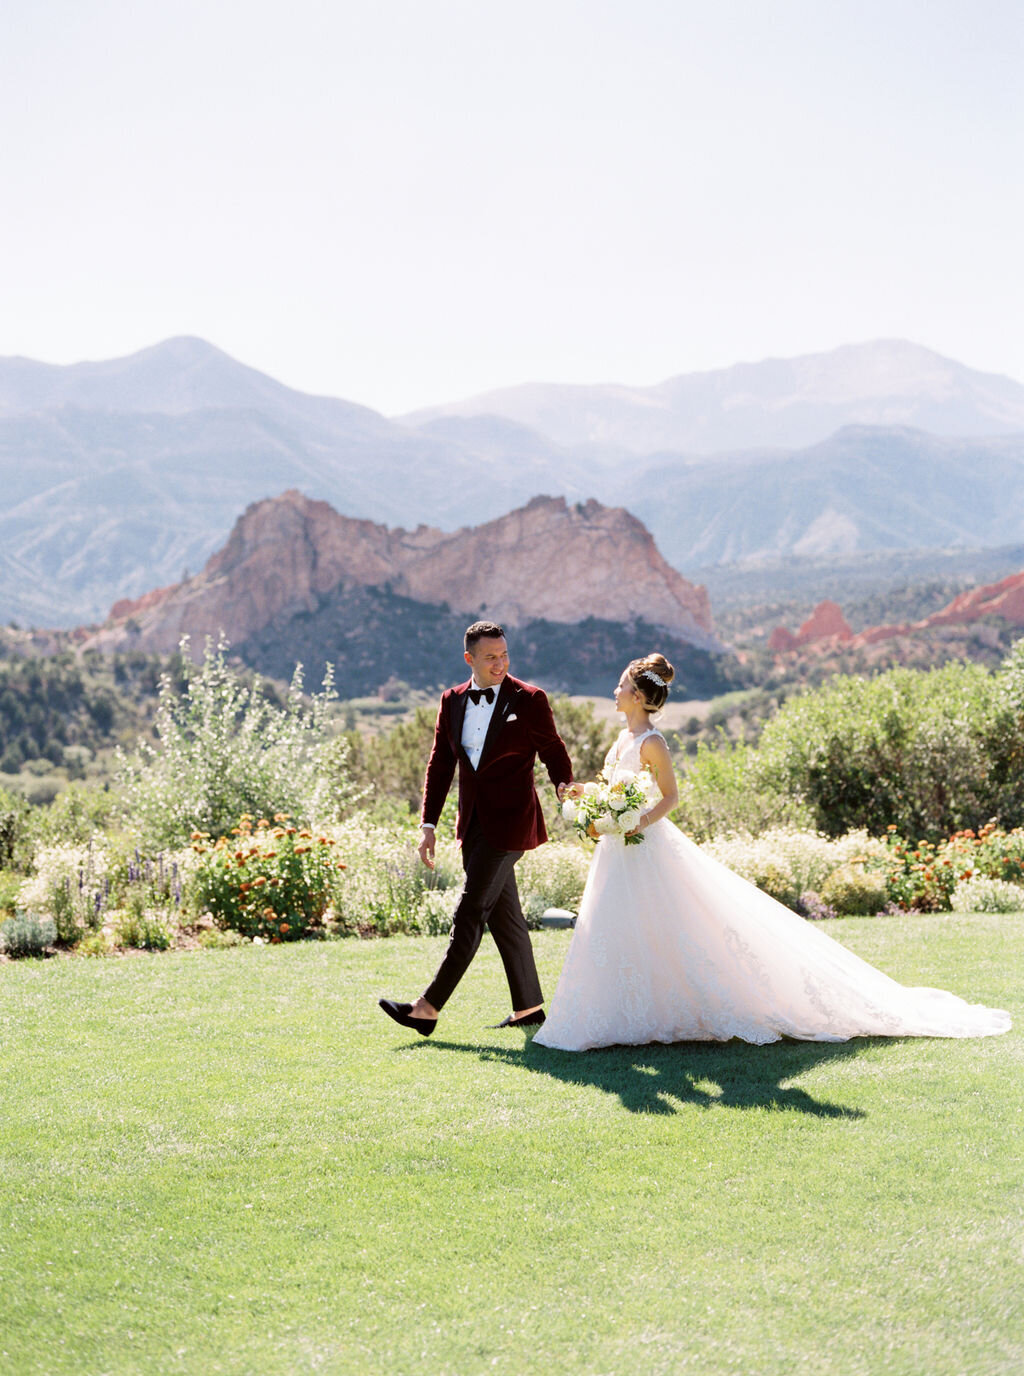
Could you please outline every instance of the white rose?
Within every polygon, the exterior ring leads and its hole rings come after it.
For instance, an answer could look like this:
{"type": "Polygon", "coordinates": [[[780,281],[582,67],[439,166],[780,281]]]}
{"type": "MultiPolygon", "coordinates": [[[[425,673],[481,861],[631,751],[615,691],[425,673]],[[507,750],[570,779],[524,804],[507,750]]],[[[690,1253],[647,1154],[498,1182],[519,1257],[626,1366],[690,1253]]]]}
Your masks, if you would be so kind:
{"type": "Polygon", "coordinates": [[[563,802],[561,810],[564,820],[570,824],[575,823],[578,813],[577,803],[570,799],[563,802]]]}
{"type": "Polygon", "coordinates": [[[599,786],[594,782],[590,781],[584,784],[584,796],[589,797],[596,797],[599,793],[599,786]]]}
{"type": "Polygon", "coordinates": [[[608,835],[617,831],[617,825],[615,819],[607,815],[602,815],[595,819],[593,824],[595,829],[599,835],[608,835]]]}
{"type": "Polygon", "coordinates": [[[618,818],[618,827],[624,834],[633,831],[639,824],[641,817],[640,812],[635,809],[631,809],[620,814],[618,818]]]}
{"type": "Polygon", "coordinates": [[[621,794],[615,794],[609,800],[609,805],[612,810],[620,812],[628,806],[627,799],[621,794]]]}
{"type": "Polygon", "coordinates": [[[616,772],[616,782],[627,786],[635,781],[636,777],[636,772],[626,769],[618,769],[616,772]]]}

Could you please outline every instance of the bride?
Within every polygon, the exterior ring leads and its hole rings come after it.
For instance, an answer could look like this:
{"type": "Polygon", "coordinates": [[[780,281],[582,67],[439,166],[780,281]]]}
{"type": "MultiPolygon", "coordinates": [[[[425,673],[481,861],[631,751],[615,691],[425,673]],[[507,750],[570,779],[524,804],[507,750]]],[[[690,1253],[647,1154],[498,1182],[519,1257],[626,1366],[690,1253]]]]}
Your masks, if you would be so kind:
{"type": "Polygon", "coordinates": [[[972,1037],[1000,1034],[1010,1027],[1009,1015],[930,988],[905,988],[700,850],[667,817],[678,801],[678,790],[667,745],[650,720],[666,701],[674,670],[660,654],[632,661],[621,676],[613,697],[627,724],[605,759],[607,780],[629,779],[646,766],[656,782],[655,802],[639,820],[640,844],[627,845],[620,835],[603,835],[597,843],[569,950],[547,1019],[534,1042],[572,1052],[617,1044],[740,1039],[759,1044],[788,1038],[838,1042],[858,1036],[972,1037]]]}

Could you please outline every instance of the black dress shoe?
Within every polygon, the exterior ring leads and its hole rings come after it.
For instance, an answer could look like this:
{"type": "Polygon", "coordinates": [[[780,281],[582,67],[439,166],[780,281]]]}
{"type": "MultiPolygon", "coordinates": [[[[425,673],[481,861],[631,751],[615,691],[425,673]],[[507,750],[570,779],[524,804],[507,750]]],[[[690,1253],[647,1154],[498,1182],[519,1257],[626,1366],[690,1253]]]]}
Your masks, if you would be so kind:
{"type": "Polygon", "coordinates": [[[401,1003],[388,999],[379,999],[379,1005],[386,1014],[399,1024],[415,1031],[424,1036],[430,1036],[436,1028],[437,1019],[432,1019],[415,1017],[411,1013],[412,1003],[401,1003]]]}
{"type": "Polygon", "coordinates": [[[491,1026],[495,1028],[516,1027],[514,1028],[542,1025],[546,1020],[545,1014],[542,1008],[534,1011],[517,1018],[511,1015],[498,1024],[491,1026]]]}

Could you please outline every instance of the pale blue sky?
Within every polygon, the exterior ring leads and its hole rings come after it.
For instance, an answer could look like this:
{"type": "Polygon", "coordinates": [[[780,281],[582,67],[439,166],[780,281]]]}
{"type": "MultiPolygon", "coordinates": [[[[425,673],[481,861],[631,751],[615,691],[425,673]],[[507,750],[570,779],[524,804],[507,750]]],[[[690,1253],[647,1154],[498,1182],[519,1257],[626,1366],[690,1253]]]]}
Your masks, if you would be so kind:
{"type": "Polygon", "coordinates": [[[63,362],[125,354],[174,334],[196,334],[295,387],[349,398],[391,413],[528,380],[652,383],[674,374],[882,337],[907,337],[973,366],[1024,379],[1022,239],[1024,6],[1011,0],[235,0],[6,0],[0,40],[0,352],[63,362]]]}

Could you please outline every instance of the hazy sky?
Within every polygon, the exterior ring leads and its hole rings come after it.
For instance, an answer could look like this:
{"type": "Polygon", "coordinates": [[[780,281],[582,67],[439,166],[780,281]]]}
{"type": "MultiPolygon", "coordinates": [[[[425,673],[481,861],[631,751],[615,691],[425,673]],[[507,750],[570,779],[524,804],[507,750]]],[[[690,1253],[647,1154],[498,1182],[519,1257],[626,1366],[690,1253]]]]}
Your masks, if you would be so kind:
{"type": "Polygon", "coordinates": [[[175,334],[196,334],[295,387],[345,397],[391,413],[527,380],[652,383],[677,373],[884,337],[906,337],[971,365],[1024,379],[1024,176],[1024,5],[1016,0],[277,0],[5,0],[0,21],[0,352],[59,362],[123,355],[175,334]]]}

